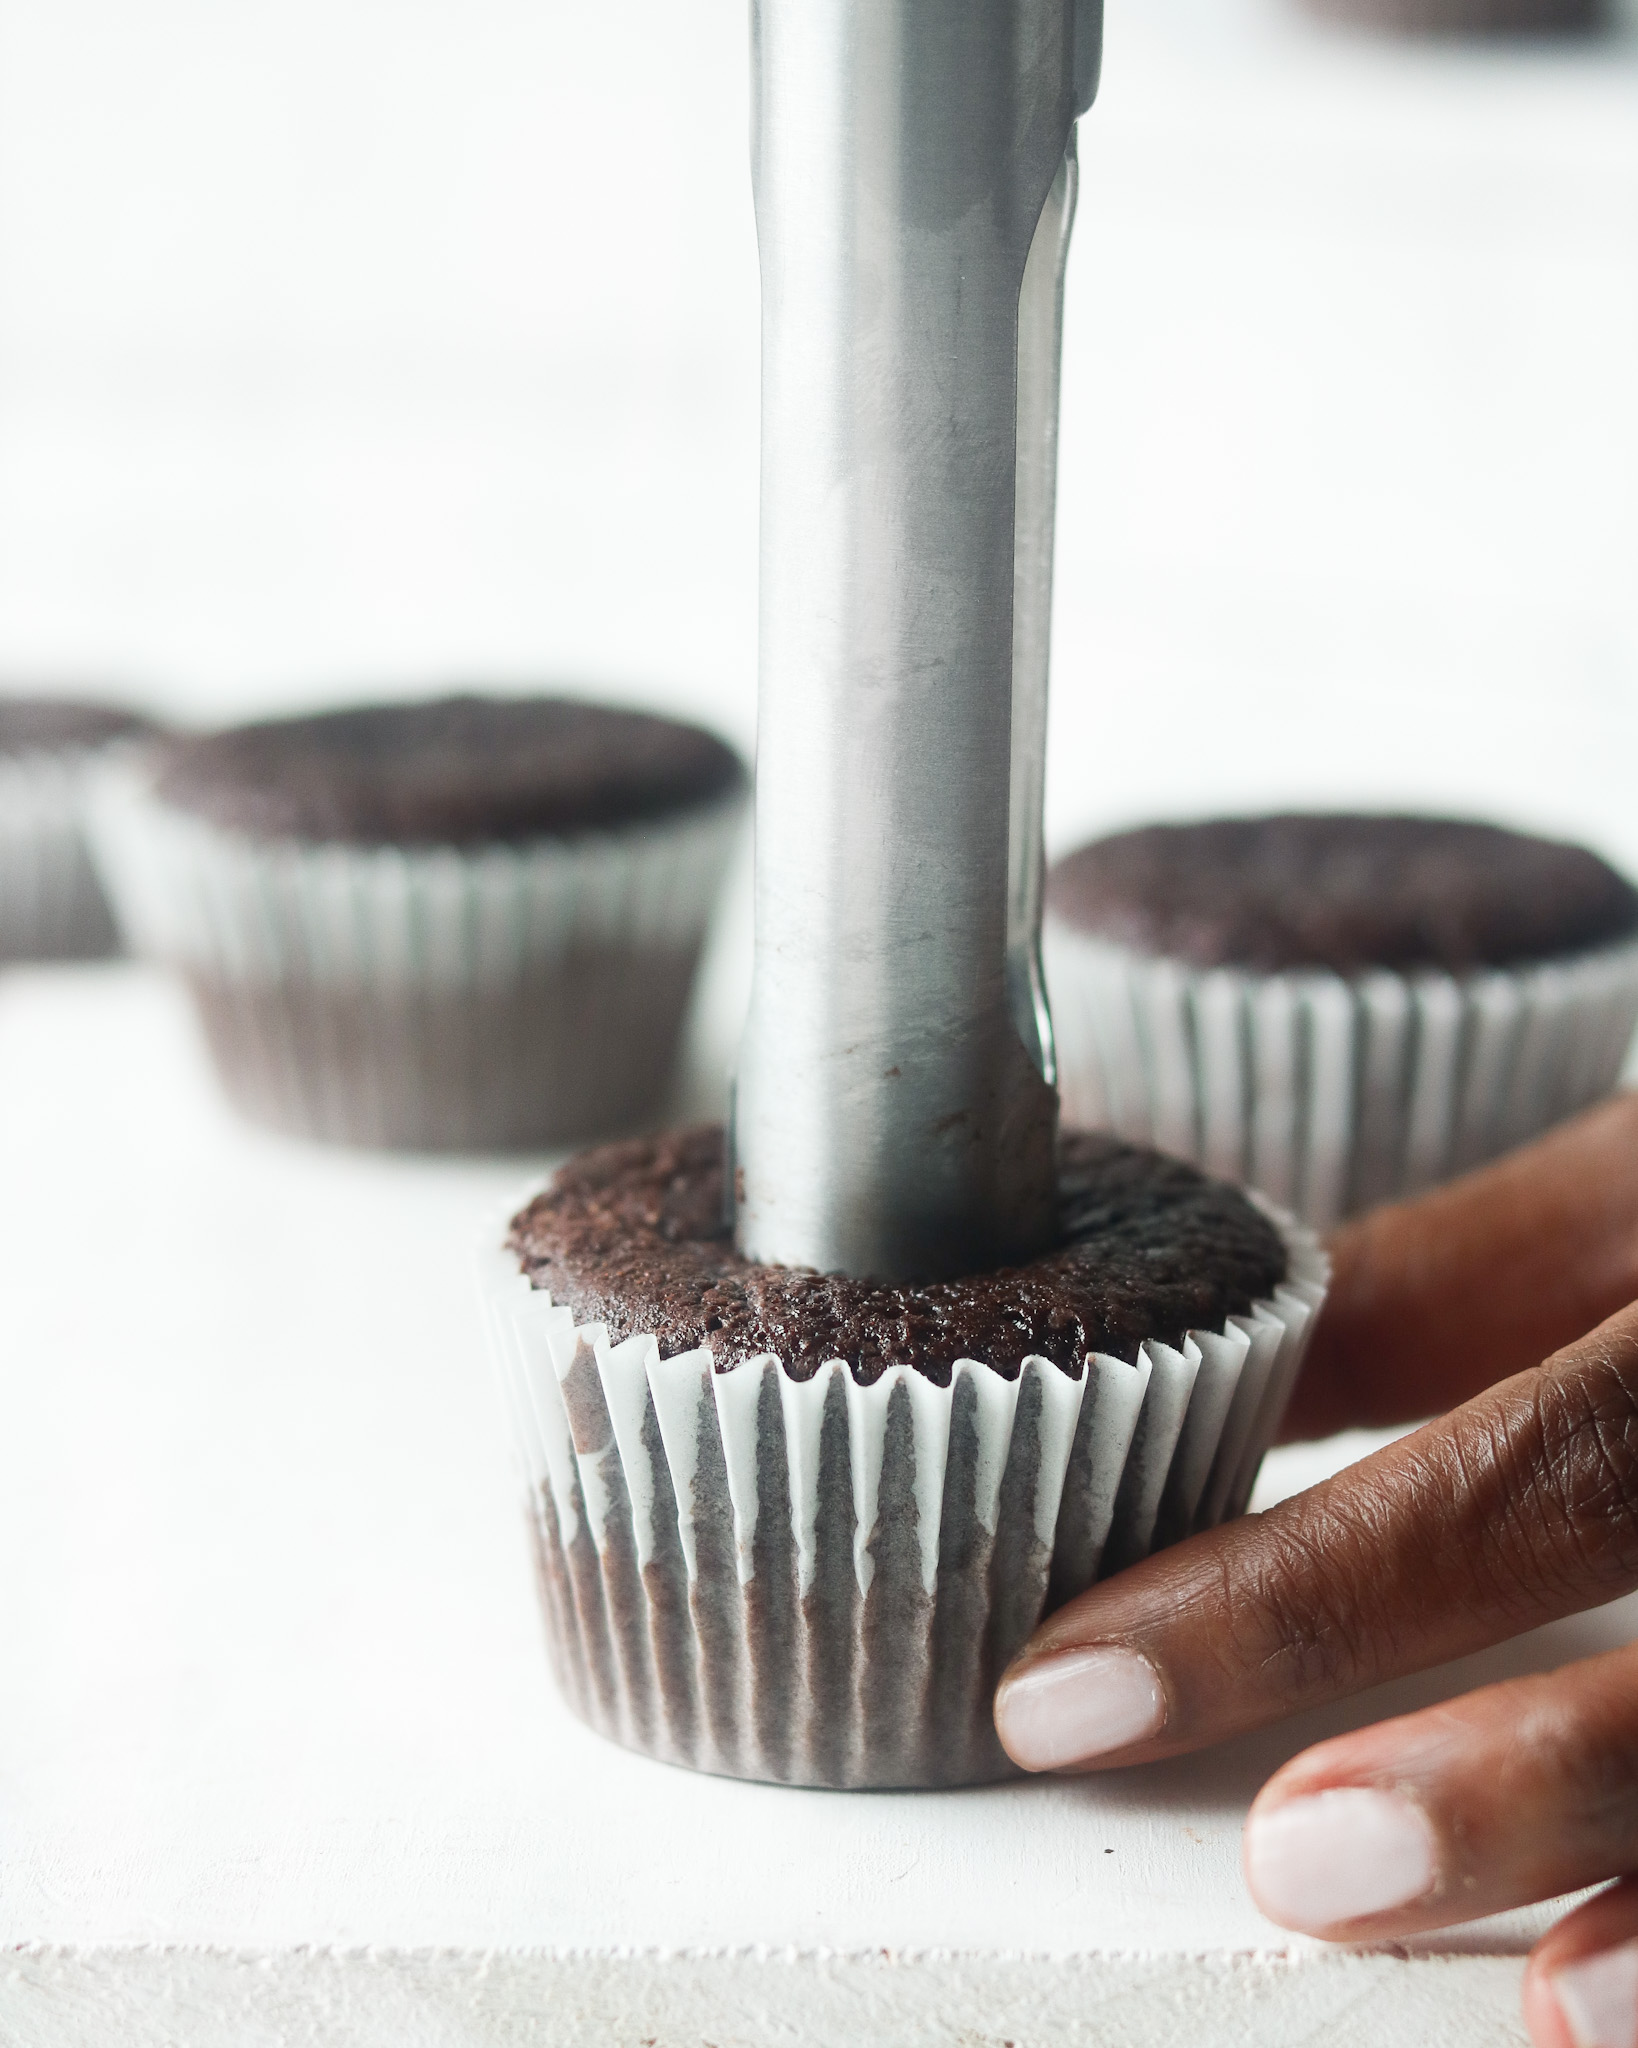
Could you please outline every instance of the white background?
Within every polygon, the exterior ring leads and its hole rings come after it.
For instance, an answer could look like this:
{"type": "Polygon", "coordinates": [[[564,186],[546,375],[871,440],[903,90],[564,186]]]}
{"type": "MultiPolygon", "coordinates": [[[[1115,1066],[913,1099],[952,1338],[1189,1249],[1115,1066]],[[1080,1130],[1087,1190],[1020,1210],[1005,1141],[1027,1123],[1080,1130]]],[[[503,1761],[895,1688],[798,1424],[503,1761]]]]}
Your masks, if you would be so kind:
{"type": "MultiPolygon", "coordinates": [[[[178,711],[209,718],[366,688],[402,691],[460,678],[549,679],[697,709],[749,745],[754,726],[756,263],[748,184],[744,0],[279,0],[0,0],[0,670],[111,677],[178,711]]],[[[1069,290],[1050,833],[1056,847],[1106,820],[1279,799],[1445,802],[1580,832],[1638,866],[1638,814],[1626,795],[1638,731],[1638,45],[1569,52],[1413,50],[1308,28],[1269,0],[1111,0],[1103,98],[1083,129],[1084,193],[1069,290]]]]}
{"type": "MultiPolygon", "coordinates": [[[[748,177],[744,0],[279,0],[0,0],[0,676],[109,680],[182,715],[209,720],[344,695],[539,680],[699,713],[749,748],[754,740],[757,273],[748,177]]],[[[1638,41],[1554,50],[1415,48],[1310,27],[1278,0],[1111,0],[1103,95],[1082,130],[1083,196],[1069,280],[1048,848],[1142,817],[1302,801],[1445,805],[1581,836],[1638,871],[1638,103],[1638,41]]],[[[708,1041],[732,1039],[745,985],[749,925],[743,872],[707,977],[708,1041]]]]}

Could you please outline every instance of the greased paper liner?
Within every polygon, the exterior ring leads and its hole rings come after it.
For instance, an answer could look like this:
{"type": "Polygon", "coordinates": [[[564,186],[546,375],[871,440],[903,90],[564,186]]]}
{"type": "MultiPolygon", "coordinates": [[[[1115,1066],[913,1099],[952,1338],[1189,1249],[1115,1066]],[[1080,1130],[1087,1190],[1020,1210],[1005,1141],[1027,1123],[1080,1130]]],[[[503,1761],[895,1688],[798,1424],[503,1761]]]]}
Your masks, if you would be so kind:
{"type": "Polygon", "coordinates": [[[935,1786],[993,1781],[1012,1772],[992,1730],[991,1697],[1002,1670],[1046,1610],[1162,1545],[1242,1511],[1296,1375],[1330,1270],[1316,1237],[1271,1209],[1288,1249],[1290,1279],[1218,1332],[1189,1332],[1181,1349],[1149,1341],[1134,1365],[1095,1353],[1080,1380],[1035,1357],[1010,1381],[975,1360],[960,1360],[946,1389],[901,1366],[862,1387],[840,1360],[797,1382],[768,1354],[717,1374],[704,1348],[663,1359],[651,1335],[611,1345],[603,1325],[579,1325],[520,1272],[515,1255],[485,1246],[480,1271],[496,1361],[521,1459],[547,1629],[559,1683],[575,1711],[605,1736],[661,1759],[731,1776],[835,1787],[935,1786]]]}
{"type": "Polygon", "coordinates": [[[1084,934],[1049,916],[1042,939],[1066,1122],[1159,1146],[1226,1178],[1248,1182],[1320,1229],[1380,1201],[1414,1193],[1515,1147],[1612,1090],[1638,1019],[1638,943],[1629,942],[1558,961],[1458,977],[1374,971],[1351,980],[1323,971],[1261,975],[1233,969],[1197,969],[1084,934]]]}
{"type": "Polygon", "coordinates": [[[101,749],[70,747],[0,756],[0,959],[27,960],[103,957],[118,950],[118,938],[110,909],[90,860],[85,833],[86,791],[101,749]]]}
{"type": "Polygon", "coordinates": [[[264,1122],[339,1141],[415,1146],[540,1146],[613,1129],[657,1105],[671,1074],[698,956],[744,810],[743,793],[660,820],[563,839],[459,849],[368,847],[265,839],[222,828],[158,799],[141,773],[103,778],[91,817],[97,859],[134,950],[180,969],[190,983],[225,1083],[241,1107],[264,1122]]]}

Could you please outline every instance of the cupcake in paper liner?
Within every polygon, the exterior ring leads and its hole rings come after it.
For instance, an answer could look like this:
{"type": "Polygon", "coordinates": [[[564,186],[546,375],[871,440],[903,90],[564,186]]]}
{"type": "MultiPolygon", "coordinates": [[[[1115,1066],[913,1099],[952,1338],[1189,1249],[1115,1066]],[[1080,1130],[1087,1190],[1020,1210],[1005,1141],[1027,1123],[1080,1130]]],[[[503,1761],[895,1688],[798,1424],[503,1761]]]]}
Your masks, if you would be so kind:
{"type": "Polygon", "coordinates": [[[653,1115],[668,1090],[701,946],[743,813],[745,774],[734,752],[706,731],[665,719],[562,699],[458,697],[273,721],[169,742],[138,772],[103,784],[94,821],[98,858],[133,947],[185,976],[227,1093],[255,1120],[324,1140],[425,1149],[541,1148],[628,1128],[653,1115]]]}
{"type": "Polygon", "coordinates": [[[1409,1195],[1510,1149],[1607,1093],[1617,1082],[1638,1016],[1638,891],[1588,850],[1462,820],[1312,814],[1148,827],[1098,841],[1061,861],[1048,878],[1043,948],[1066,1121],[1160,1146],[1255,1187],[1321,1228],[1385,1199],[1409,1195]]]}
{"type": "Polygon", "coordinates": [[[1605,0],[1302,0],[1307,13],[1343,26],[1420,37],[1454,38],[1557,37],[1589,35],[1612,26],[1612,11],[1605,0]]]}
{"type": "Polygon", "coordinates": [[[1328,1270],[1314,1237],[1232,1188],[1149,1151],[1081,1133],[1066,1140],[1061,1162],[1061,1245],[1027,1265],[920,1288],[750,1263],[735,1253],[724,1219],[722,1132],[708,1127],[605,1147],[570,1162],[482,1254],[490,1329],[521,1459],[547,1635],[559,1685],[576,1712],[604,1735],[661,1759],[725,1775],[838,1788],[984,1783],[1012,1773],[992,1727],[991,1698],[1001,1672],[1045,1612],[1118,1567],[1242,1509],[1295,1377],[1328,1270]]]}
{"type": "Polygon", "coordinates": [[[0,962],[100,958],[118,951],[118,937],[109,905],[90,860],[85,830],[89,782],[102,762],[152,735],[155,729],[136,712],[82,699],[0,696],[0,962]]]}

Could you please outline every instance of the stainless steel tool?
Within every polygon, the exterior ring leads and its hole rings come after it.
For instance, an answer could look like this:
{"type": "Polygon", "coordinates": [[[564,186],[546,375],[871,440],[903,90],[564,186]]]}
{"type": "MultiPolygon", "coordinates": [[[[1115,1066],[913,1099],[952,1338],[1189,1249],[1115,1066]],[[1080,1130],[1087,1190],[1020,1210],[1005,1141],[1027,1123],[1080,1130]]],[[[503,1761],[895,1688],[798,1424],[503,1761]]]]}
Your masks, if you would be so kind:
{"type": "Polygon", "coordinates": [[[1063,271],[1077,184],[1073,126],[1097,87],[1102,0],[753,0],[753,169],[762,279],[761,605],[754,985],[736,1083],[733,1142],[736,1238],[753,1259],[898,1280],[926,1280],[1030,1255],[1052,1231],[1056,1108],[1051,1034],[1039,964],[1042,800],[1063,271]]]}

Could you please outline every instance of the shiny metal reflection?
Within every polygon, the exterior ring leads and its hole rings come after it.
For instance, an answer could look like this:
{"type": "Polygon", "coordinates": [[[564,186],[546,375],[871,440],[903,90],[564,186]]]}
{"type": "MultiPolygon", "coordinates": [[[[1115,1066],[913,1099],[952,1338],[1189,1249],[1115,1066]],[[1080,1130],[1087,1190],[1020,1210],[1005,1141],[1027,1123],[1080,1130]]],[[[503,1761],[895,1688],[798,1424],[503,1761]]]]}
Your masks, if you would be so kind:
{"type": "Polygon", "coordinates": [[[896,1279],[927,1279],[1029,1255],[1052,1230],[1056,1106],[1050,1027],[1039,966],[1041,823],[1063,271],[1076,188],[1074,121],[1096,85],[1099,9],[1069,0],[755,0],[753,162],[763,301],[761,596],[755,982],[735,1090],[734,1181],[738,1243],[755,1259],[896,1279]]]}

